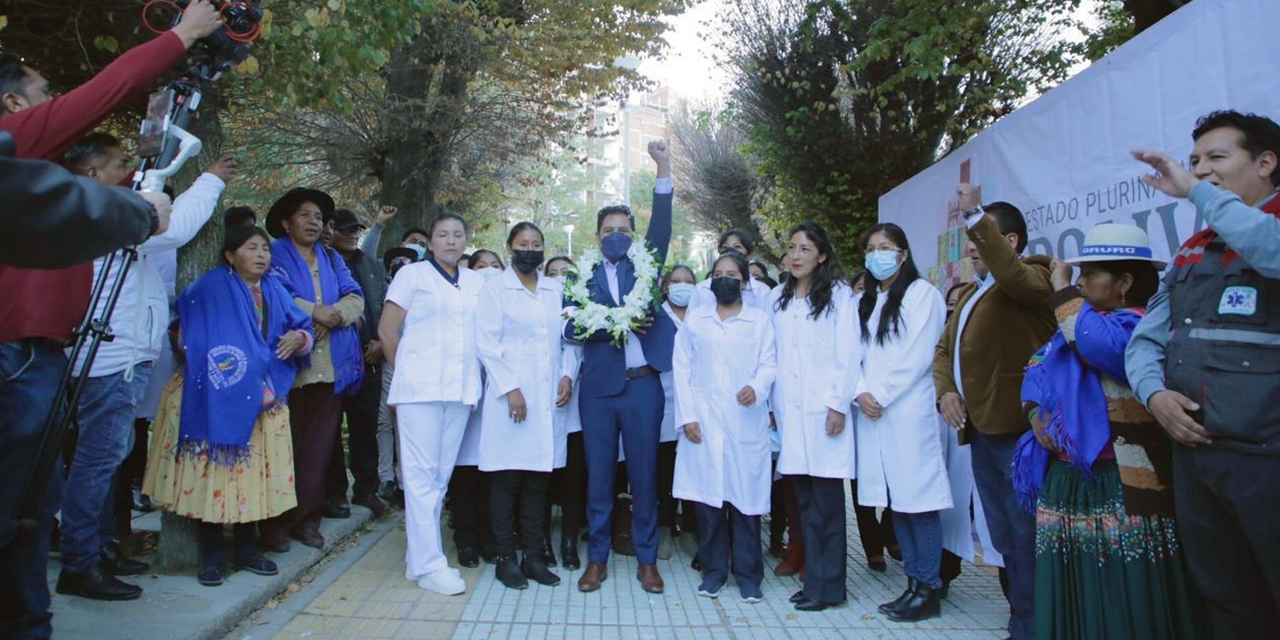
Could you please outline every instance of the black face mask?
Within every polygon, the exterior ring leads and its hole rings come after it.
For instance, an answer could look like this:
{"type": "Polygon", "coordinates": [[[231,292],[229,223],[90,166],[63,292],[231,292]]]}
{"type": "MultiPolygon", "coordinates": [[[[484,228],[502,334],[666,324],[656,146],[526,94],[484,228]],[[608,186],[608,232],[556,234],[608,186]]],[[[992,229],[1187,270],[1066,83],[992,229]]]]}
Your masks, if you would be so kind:
{"type": "Polygon", "coordinates": [[[712,279],[710,287],[718,303],[722,305],[731,305],[737,302],[741,299],[742,291],[742,280],[735,278],[720,277],[712,279]]]}
{"type": "Polygon", "coordinates": [[[540,250],[513,250],[512,266],[520,272],[526,274],[533,273],[544,260],[544,251],[540,250]]]}

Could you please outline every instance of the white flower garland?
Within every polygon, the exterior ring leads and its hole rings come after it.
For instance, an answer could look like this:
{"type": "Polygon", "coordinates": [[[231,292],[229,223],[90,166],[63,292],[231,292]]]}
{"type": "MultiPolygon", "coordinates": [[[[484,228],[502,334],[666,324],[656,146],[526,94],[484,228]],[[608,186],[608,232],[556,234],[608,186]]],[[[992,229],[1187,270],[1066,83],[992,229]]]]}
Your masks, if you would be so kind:
{"type": "Polygon", "coordinates": [[[575,339],[582,340],[602,329],[611,335],[611,343],[616,347],[621,347],[631,330],[648,317],[659,294],[659,262],[655,251],[649,248],[644,240],[633,242],[626,255],[634,266],[636,281],[631,291],[624,296],[621,306],[613,307],[591,300],[588,285],[595,268],[604,260],[598,248],[589,249],[579,260],[578,266],[569,268],[574,277],[565,287],[565,294],[567,298],[577,304],[579,308],[566,310],[566,317],[572,319],[575,327],[575,339]]]}

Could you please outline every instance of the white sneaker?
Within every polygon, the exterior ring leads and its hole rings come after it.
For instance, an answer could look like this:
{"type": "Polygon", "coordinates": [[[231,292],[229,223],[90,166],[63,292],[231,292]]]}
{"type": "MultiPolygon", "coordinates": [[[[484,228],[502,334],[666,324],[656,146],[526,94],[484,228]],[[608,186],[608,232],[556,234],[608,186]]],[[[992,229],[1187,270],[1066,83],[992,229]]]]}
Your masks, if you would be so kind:
{"type": "Polygon", "coordinates": [[[450,566],[446,568],[453,574],[453,575],[459,579],[463,579],[462,578],[460,571],[454,567],[450,566]]]}
{"type": "Polygon", "coordinates": [[[425,590],[445,595],[456,595],[464,593],[466,589],[465,581],[448,569],[444,568],[432,572],[418,579],[417,583],[419,587],[425,590]]]}

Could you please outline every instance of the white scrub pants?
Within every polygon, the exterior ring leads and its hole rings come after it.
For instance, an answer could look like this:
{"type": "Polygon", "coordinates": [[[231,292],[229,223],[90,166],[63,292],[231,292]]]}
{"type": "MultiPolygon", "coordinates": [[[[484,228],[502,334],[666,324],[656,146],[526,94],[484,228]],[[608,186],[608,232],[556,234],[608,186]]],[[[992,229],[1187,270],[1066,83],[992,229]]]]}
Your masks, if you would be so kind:
{"type": "Polygon", "coordinates": [[[408,545],[406,557],[406,578],[413,581],[449,565],[442,549],[441,516],[445,494],[456,460],[471,409],[469,405],[458,402],[401,403],[397,408],[398,427],[401,461],[401,482],[405,497],[406,527],[408,545]]]}

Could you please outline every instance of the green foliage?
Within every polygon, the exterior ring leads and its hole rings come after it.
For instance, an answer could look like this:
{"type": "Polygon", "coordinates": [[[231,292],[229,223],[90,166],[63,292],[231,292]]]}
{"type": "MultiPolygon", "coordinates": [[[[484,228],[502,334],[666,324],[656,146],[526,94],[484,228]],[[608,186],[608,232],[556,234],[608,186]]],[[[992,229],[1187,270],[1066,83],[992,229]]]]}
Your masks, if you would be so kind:
{"type": "Polygon", "coordinates": [[[1134,36],[1137,32],[1136,23],[1133,15],[1126,11],[1123,0],[1100,0],[1092,11],[1098,26],[1093,28],[1083,24],[1079,27],[1086,38],[1075,46],[1074,52],[1090,61],[1097,61],[1134,36]]]}
{"type": "Polygon", "coordinates": [[[1078,3],[1073,0],[898,0],[892,1],[816,0],[797,5],[780,0],[737,0],[724,17],[724,34],[731,47],[730,63],[738,74],[733,99],[747,140],[743,148],[768,186],[757,210],[771,247],[784,241],[778,236],[793,223],[810,218],[828,229],[834,242],[853,260],[857,234],[876,218],[877,198],[1021,103],[1031,94],[1061,82],[1075,58],[1068,44],[1058,37],[1078,3]]]}

